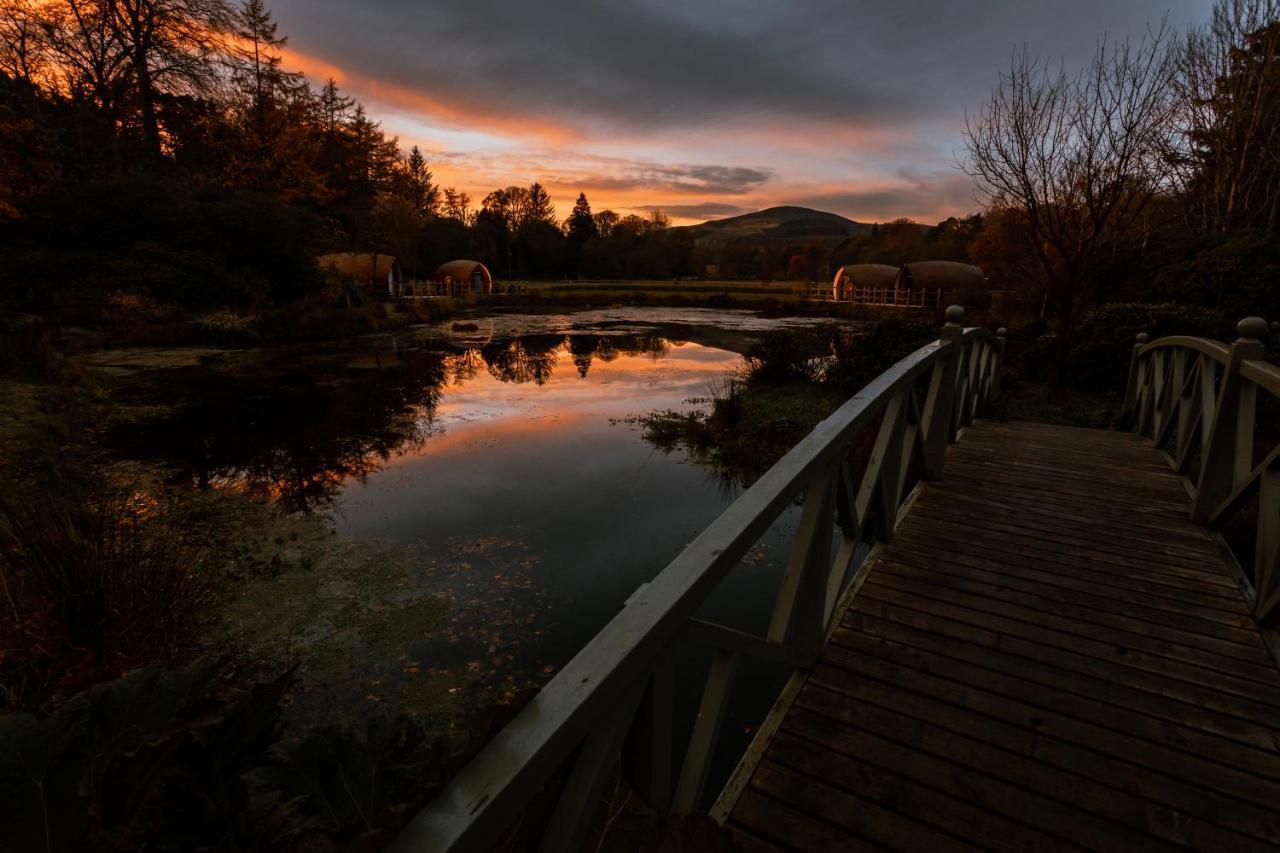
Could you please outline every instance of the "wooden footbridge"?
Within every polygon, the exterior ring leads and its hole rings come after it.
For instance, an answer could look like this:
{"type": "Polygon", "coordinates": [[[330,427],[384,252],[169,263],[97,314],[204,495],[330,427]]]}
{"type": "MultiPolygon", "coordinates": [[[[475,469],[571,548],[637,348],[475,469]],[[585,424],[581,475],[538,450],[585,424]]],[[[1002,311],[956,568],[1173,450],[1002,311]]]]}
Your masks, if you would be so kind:
{"type": "Polygon", "coordinates": [[[1280,372],[1262,359],[1262,320],[1243,320],[1232,346],[1195,338],[1166,338],[1135,345],[1124,414],[1132,433],[978,420],[998,396],[1004,337],[961,325],[964,311],[953,306],[939,340],[906,358],[858,393],[777,464],[626,604],[620,614],[403,830],[393,850],[500,850],[518,829],[548,851],[578,850],[601,811],[601,792],[621,775],[657,813],[709,810],[745,850],[1274,850],[1280,846],[1280,648],[1266,626],[1280,616],[1280,447],[1276,444],[1280,372]],[[801,498],[804,508],[767,631],[757,637],[696,618],[699,606],[783,510],[801,498]],[[731,778],[715,798],[704,789],[738,663],[745,656],[789,664],[795,672],[731,778]],[[673,656],[692,642],[710,649],[703,694],[687,743],[673,744],[673,656]]]}

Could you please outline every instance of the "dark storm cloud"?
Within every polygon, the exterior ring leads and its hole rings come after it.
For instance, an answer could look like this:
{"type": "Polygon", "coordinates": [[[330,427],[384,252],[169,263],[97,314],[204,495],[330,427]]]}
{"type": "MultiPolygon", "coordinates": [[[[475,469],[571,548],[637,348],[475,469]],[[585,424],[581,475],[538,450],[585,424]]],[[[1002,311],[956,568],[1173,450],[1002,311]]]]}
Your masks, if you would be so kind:
{"type": "Polygon", "coordinates": [[[968,177],[952,172],[917,173],[907,170],[897,172],[896,179],[882,186],[864,189],[835,190],[797,199],[796,204],[827,210],[868,220],[886,220],[910,215],[923,216],[938,210],[958,210],[975,209],[977,205],[972,184],[968,177]]]}
{"type": "Polygon", "coordinates": [[[755,208],[744,207],[727,203],[712,202],[696,204],[658,205],[642,205],[635,209],[649,213],[660,211],[668,216],[683,219],[715,219],[729,217],[750,212],[755,208]]]}
{"type": "Polygon", "coordinates": [[[865,3],[830,0],[600,0],[593,2],[506,0],[438,0],[426,3],[403,0],[277,0],[274,8],[295,48],[402,88],[420,91],[449,107],[462,124],[468,112],[482,111],[599,132],[612,129],[632,132],[695,125],[777,124],[779,118],[813,122],[836,120],[856,125],[925,123],[941,110],[953,114],[981,100],[1015,42],[1027,41],[1035,52],[1076,62],[1087,54],[1105,29],[1114,35],[1137,34],[1170,7],[1176,24],[1201,15],[1209,0],[1087,0],[954,2],[917,0],[865,3]]]}
{"type": "Polygon", "coordinates": [[[577,175],[572,178],[572,182],[606,190],[621,190],[644,189],[667,192],[726,195],[741,195],[755,189],[773,177],[772,170],[758,168],[714,165],[683,165],[669,166],[636,164],[620,173],[609,173],[577,175]]]}

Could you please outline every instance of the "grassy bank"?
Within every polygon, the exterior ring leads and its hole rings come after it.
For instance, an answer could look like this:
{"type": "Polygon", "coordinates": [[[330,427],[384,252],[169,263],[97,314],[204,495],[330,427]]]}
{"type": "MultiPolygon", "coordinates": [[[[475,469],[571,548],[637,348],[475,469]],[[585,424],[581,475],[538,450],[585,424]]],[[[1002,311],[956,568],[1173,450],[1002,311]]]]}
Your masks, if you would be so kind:
{"type": "Polygon", "coordinates": [[[863,333],[837,326],[812,330],[787,330],[772,332],[748,350],[741,365],[710,389],[707,397],[691,401],[701,407],[691,412],[665,410],[633,418],[647,439],[663,451],[681,450],[734,486],[749,485],[863,385],[904,356],[937,336],[933,325],[905,320],[884,320],[863,333]]]}

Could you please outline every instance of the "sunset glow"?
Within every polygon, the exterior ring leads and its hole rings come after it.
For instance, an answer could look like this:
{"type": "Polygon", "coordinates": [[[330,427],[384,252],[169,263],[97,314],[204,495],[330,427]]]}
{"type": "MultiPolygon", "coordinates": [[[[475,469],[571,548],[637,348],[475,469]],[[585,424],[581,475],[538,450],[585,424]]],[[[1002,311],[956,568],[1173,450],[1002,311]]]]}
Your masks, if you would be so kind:
{"type": "Polygon", "coordinates": [[[965,112],[979,105],[1013,46],[1020,42],[1071,65],[1089,53],[1101,28],[1113,36],[1136,35],[1167,10],[1174,25],[1203,15],[1208,1],[1060,4],[1034,8],[1006,1],[916,15],[908,2],[889,10],[823,3],[729,2],[691,8],[660,2],[628,7],[608,3],[570,12],[491,2],[422,9],[387,0],[364,6],[295,0],[274,7],[282,30],[291,36],[285,62],[318,83],[331,76],[404,144],[423,148],[439,184],[468,192],[475,206],[492,188],[541,181],[564,216],[581,190],[596,208],[641,213],[660,208],[678,225],[784,204],[802,204],[870,222],[906,216],[926,223],[976,210],[972,186],[956,167],[965,112]]]}

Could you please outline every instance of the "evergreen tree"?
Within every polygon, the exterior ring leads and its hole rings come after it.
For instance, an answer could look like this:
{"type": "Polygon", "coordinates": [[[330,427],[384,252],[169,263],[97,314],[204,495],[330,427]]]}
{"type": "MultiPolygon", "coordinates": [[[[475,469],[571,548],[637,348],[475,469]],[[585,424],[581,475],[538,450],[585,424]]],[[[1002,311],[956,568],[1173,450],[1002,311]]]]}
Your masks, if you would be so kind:
{"type": "Polygon", "coordinates": [[[527,202],[524,214],[521,218],[521,224],[528,223],[538,223],[555,224],[555,208],[550,199],[549,195],[539,182],[534,182],[527,191],[527,202]]]}
{"type": "Polygon", "coordinates": [[[566,233],[570,242],[579,247],[588,240],[598,235],[596,223],[585,193],[580,193],[570,216],[566,223],[566,233]]]}
{"type": "Polygon", "coordinates": [[[282,68],[282,52],[288,38],[277,35],[277,24],[261,0],[246,0],[243,4],[232,13],[231,32],[240,39],[241,45],[234,51],[233,80],[249,97],[252,128],[260,143],[265,143],[271,135],[271,116],[278,100],[284,92],[296,88],[301,82],[301,75],[284,72],[282,68]]]}
{"type": "Polygon", "coordinates": [[[350,115],[350,110],[354,104],[354,99],[340,95],[336,81],[331,77],[326,80],[322,89],[319,100],[319,108],[322,131],[330,138],[337,136],[350,115]]]}
{"type": "Polygon", "coordinates": [[[414,145],[406,161],[404,170],[407,200],[420,217],[430,218],[436,215],[439,204],[439,191],[432,181],[432,175],[424,156],[418,146],[414,145]]]}

